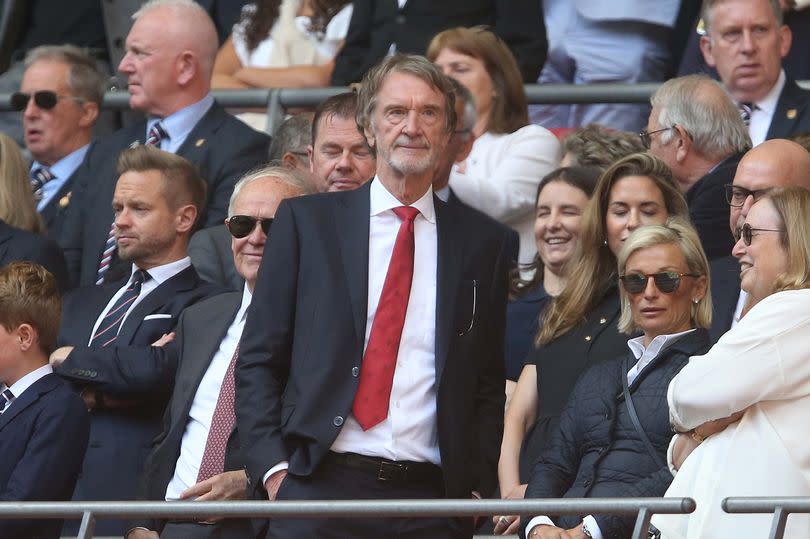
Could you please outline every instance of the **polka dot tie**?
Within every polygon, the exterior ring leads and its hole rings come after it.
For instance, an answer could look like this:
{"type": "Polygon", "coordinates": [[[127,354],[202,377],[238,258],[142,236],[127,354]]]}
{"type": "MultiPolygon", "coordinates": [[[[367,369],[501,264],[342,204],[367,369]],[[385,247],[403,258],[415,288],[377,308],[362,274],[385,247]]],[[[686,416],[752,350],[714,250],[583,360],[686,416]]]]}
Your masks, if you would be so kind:
{"type": "Polygon", "coordinates": [[[353,404],[352,412],[362,428],[368,430],[387,418],[390,396],[399,347],[408,304],[413,275],[414,253],[414,220],[419,213],[415,207],[406,206],[392,209],[402,222],[399,229],[378,305],[372,324],[369,340],[362,364],[359,385],[353,404]]]}
{"type": "Polygon", "coordinates": [[[215,407],[197,479],[198,483],[219,474],[223,473],[227,443],[235,424],[235,413],[234,409],[235,397],[235,385],[234,374],[235,364],[239,354],[238,344],[227,369],[220,389],[220,393],[215,407]]]}

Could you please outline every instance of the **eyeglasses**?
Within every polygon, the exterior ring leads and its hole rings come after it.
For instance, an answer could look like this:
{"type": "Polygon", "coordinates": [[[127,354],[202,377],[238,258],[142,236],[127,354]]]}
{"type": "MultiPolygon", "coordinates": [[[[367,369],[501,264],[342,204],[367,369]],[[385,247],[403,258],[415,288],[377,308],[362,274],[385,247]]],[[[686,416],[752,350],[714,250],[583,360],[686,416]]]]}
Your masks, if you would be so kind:
{"type": "Polygon", "coordinates": [[[637,134],[645,148],[649,149],[651,145],[651,135],[674,129],[677,126],[673,125],[673,126],[662,128],[657,130],[649,131],[645,129],[637,134]]]}
{"type": "Polygon", "coordinates": [[[260,223],[261,228],[265,235],[268,235],[274,218],[257,218],[252,216],[242,215],[235,215],[226,219],[226,225],[230,233],[234,238],[241,239],[251,234],[255,228],[257,223],[260,223]]]}
{"type": "Polygon", "coordinates": [[[735,234],[737,241],[741,238],[746,246],[750,246],[755,232],[782,232],[781,230],[775,229],[753,228],[747,222],[737,229],[737,234],[735,234]]]}
{"type": "Polygon", "coordinates": [[[755,190],[751,190],[731,184],[724,184],[726,200],[729,205],[733,207],[742,207],[749,195],[753,197],[754,202],[758,201],[762,196],[768,192],[772,188],[767,188],[755,190]]]}
{"type": "Polygon", "coordinates": [[[85,100],[79,97],[59,95],[52,91],[48,90],[41,90],[32,94],[20,92],[16,92],[11,95],[10,102],[13,109],[17,111],[21,111],[25,110],[28,104],[29,100],[33,97],[35,103],[40,109],[47,110],[53,109],[57,104],[60,99],[68,99],[84,104],[85,100]]]}
{"type": "Polygon", "coordinates": [[[619,277],[626,292],[633,295],[641,293],[646,289],[649,278],[653,278],[655,285],[660,292],[668,294],[675,292],[678,288],[682,277],[699,277],[699,274],[689,273],[682,273],[670,271],[653,274],[644,274],[636,273],[623,275],[619,277]]]}

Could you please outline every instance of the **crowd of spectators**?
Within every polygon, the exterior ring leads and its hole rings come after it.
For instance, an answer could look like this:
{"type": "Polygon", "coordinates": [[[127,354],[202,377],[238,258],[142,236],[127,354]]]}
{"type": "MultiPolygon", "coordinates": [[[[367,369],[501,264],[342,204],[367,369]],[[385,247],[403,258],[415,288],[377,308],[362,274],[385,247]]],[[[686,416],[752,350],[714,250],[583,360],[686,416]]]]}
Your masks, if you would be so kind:
{"type": "MultiPolygon", "coordinates": [[[[806,338],[810,281],[810,92],[797,84],[810,60],[795,51],[810,8],[793,0],[657,0],[587,1],[260,0],[252,3],[180,0],[75,5],[76,16],[43,23],[49,0],[0,6],[20,27],[1,38],[12,53],[1,57],[0,90],[9,90],[13,112],[0,119],[0,455],[0,501],[57,500],[96,501],[145,500],[694,497],[698,508],[692,515],[657,515],[650,536],[669,538],[759,537],[770,527],[768,515],[728,515],[719,508],[726,496],[810,496],[809,446],[800,427],[810,399],[806,338]],[[212,89],[321,87],[354,83],[352,89],[291,114],[270,134],[263,111],[227,111],[213,98],[212,89]],[[662,82],[647,104],[528,105],[524,83],[662,82]],[[128,87],[130,114],[107,118],[102,105],[113,63],[128,87]],[[123,46],[111,33],[126,19],[123,46]]],[[[627,537],[634,524],[626,515],[531,515],[466,518],[218,520],[101,519],[95,533],[137,539],[211,537],[470,537],[476,529],[534,539],[627,537]]],[[[0,537],[55,537],[77,533],[79,521],[0,520],[0,537]]],[[[810,516],[791,516],[787,537],[808,537],[810,516]]]]}

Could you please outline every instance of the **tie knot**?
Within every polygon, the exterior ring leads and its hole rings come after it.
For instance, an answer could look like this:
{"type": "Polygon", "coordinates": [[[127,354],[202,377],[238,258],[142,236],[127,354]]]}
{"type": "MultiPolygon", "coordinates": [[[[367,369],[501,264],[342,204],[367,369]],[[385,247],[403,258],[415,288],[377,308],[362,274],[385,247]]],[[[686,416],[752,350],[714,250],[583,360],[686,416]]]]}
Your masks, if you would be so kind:
{"type": "Polygon", "coordinates": [[[3,399],[0,399],[0,412],[4,411],[4,410],[11,402],[15,397],[9,388],[4,389],[1,394],[3,399]]]}
{"type": "Polygon", "coordinates": [[[147,271],[139,269],[133,274],[132,283],[134,285],[140,285],[146,281],[151,277],[147,271]]]}
{"type": "Polygon", "coordinates": [[[413,222],[417,215],[420,213],[418,209],[412,206],[401,206],[399,207],[393,208],[393,212],[404,222],[413,222]]]}
{"type": "Polygon", "coordinates": [[[145,143],[148,145],[156,145],[163,139],[168,137],[168,134],[162,126],[160,122],[156,122],[149,130],[147,139],[145,143]]]}

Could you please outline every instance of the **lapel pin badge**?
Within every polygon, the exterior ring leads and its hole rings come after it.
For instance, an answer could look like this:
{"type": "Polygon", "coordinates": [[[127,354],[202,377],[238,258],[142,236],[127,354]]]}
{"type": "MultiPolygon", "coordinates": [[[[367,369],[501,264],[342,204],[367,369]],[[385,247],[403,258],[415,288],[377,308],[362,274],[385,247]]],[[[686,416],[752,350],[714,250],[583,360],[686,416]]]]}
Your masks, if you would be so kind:
{"type": "Polygon", "coordinates": [[[205,144],[205,139],[203,138],[201,138],[196,141],[195,146],[199,148],[205,144]]]}
{"type": "Polygon", "coordinates": [[[58,204],[60,208],[65,208],[69,205],[72,192],[69,192],[59,200],[58,204]]]}
{"type": "Polygon", "coordinates": [[[787,110],[786,115],[787,119],[788,119],[792,120],[796,118],[797,114],[797,109],[793,108],[795,109],[791,109],[787,110]]]}

